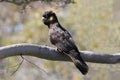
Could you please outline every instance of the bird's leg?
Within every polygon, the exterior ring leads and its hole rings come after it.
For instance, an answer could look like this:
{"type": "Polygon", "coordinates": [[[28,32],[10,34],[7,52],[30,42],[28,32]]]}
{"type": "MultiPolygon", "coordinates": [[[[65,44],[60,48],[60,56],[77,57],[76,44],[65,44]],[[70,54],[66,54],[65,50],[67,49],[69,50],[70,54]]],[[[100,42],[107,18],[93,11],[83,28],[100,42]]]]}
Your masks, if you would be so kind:
{"type": "Polygon", "coordinates": [[[57,50],[60,54],[61,53],[63,52],[61,50],[57,48],[57,50]]]}
{"type": "Polygon", "coordinates": [[[60,53],[64,54],[63,51],[57,48],[57,51],[60,53]]]}

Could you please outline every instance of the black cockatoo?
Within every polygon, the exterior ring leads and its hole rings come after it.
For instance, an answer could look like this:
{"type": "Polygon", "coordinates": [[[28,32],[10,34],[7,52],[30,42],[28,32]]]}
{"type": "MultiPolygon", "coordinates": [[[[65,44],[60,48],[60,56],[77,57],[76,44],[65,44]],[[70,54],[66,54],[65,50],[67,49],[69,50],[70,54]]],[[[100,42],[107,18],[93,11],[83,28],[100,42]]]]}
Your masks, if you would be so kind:
{"type": "Polygon", "coordinates": [[[75,44],[75,43],[72,38],[72,37],[68,31],[61,26],[57,18],[56,14],[52,11],[45,11],[43,14],[42,20],[44,24],[48,26],[49,30],[49,34],[51,43],[56,46],[58,51],[65,54],[70,57],[75,65],[80,71],[84,76],[88,71],[88,67],[86,63],[84,61],[81,56],[81,54],[78,49],[76,45],[75,44]]]}

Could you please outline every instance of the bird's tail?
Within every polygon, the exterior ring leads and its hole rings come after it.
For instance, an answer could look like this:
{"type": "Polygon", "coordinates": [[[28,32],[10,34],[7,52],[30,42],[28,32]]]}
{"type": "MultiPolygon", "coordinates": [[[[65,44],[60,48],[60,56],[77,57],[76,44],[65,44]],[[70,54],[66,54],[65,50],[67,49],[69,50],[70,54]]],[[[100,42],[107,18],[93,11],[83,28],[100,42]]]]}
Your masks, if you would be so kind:
{"type": "Polygon", "coordinates": [[[76,57],[70,56],[70,57],[75,65],[83,75],[87,74],[88,70],[88,66],[84,61],[80,55],[81,54],[77,54],[77,56],[76,57]]]}

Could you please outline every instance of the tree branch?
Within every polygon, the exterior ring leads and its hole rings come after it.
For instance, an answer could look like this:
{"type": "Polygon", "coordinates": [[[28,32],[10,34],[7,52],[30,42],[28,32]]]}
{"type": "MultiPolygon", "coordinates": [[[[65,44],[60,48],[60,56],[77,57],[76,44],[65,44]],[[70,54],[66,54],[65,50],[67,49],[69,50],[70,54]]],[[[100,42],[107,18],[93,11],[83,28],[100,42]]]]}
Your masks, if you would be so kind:
{"type": "MultiPolygon", "coordinates": [[[[56,49],[54,48],[49,47],[45,46],[41,46],[33,44],[15,44],[13,45],[5,46],[0,48],[0,59],[2,59],[13,56],[21,55],[21,54],[23,55],[32,56],[44,59],[56,61],[71,61],[71,59],[69,57],[62,53],[58,53],[56,49]]],[[[120,61],[120,53],[112,54],[98,53],[90,51],[79,51],[82,52],[81,55],[85,61],[90,62],[97,63],[101,63],[112,64],[119,63],[120,61]]]]}
{"type": "Polygon", "coordinates": [[[75,3],[74,0],[0,0],[0,2],[3,2],[12,3],[19,6],[22,5],[22,6],[25,5],[25,7],[31,3],[37,1],[46,2],[44,3],[49,3],[53,2],[54,3],[58,3],[58,2],[63,4],[61,5],[66,5],[71,3],[75,3]]]}

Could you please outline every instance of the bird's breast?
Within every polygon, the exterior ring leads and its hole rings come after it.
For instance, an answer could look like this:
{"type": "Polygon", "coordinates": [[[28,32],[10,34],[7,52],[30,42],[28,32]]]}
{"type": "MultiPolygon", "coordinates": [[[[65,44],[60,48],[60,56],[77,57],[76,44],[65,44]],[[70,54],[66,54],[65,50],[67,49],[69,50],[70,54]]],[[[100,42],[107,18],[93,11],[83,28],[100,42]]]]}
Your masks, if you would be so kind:
{"type": "Polygon", "coordinates": [[[57,30],[53,28],[49,30],[49,35],[51,43],[55,45],[56,44],[60,42],[61,42],[62,38],[61,33],[57,30]]]}

